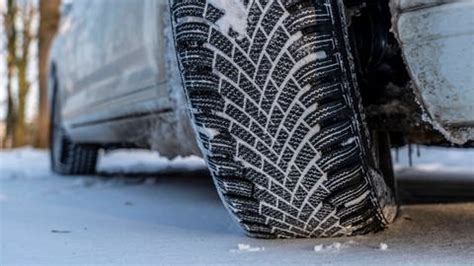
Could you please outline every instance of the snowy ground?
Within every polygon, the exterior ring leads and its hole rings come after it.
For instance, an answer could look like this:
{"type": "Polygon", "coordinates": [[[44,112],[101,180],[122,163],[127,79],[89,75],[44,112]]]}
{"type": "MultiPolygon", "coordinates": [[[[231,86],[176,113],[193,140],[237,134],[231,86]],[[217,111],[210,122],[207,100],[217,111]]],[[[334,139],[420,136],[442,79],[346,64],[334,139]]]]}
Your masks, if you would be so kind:
{"type": "Polygon", "coordinates": [[[100,164],[100,175],[95,177],[62,177],[52,174],[49,170],[47,153],[26,148],[17,150],[0,152],[0,265],[19,264],[23,265],[120,264],[241,264],[380,264],[459,264],[474,265],[474,203],[465,203],[474,200],[474,150],[453,150],[422,148],[420,158],[413,158],[415,167],[409,168],[405,149],[399,150],[399,160],[396,166],[402,200],[411,204],[403,206],[398,221],[384,232],[361,237],[315,240],[261,240],[247,238],[227,215],[199,158],[181,158],[171,162],[148,152],[121,152],[105,155],[100,164]]]}

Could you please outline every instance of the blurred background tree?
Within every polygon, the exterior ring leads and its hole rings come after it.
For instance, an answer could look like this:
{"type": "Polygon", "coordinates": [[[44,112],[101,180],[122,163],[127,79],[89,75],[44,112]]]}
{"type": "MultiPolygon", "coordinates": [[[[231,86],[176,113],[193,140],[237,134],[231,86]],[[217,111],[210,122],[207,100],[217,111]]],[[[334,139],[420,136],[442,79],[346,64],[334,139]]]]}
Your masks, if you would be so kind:
{"type": "Polygon", "coordinates": [[[47,60],[50,46],[58,25],[60,0],[0,0],[6,2],[1,13],[5,38],[5,54],[4,58],[6,67],[5,82],[6,91],[4,129],[0,145],[5,148],[17,147],[27,145],[34,145],[41,148],[47,147],[48,143],[49,116],[48,112],[47,93],[47,60]],[[32,86],[36,81],[38,90],[37,111],[32,120],[27,120],[27,109],[33,102],[27,100],[32,86]],[[29,77],[30,72],[37,67],[38,78],[29,77]],[[35,44],[38,49],[32,49],[35,44]]]}
{"type": "Polygon", "coordinates": [[[5,121],[5,130],[2,142],[3,142],[3,147],[8,147],[13,145],[13,140],[16,117],[15,109],[16,110],[13,94],[13,77],[15,68],[16,50],[17,31],[16,24],[17,7],[14,0],[7,0],[6,8],[3,12],[3,26],[6,37],[6,66],[7,70],[6,77],[7,103],[5,121]]]}
{"type": "Polygon", "coordinates": [[[49,132],[49,116],[47,83],[48,75],[47,69],[48,69],[47,61],[51,44],[54,36],[57,30],[60,16],[59,12],[60,0],[40,0],[39,3],[40,21],[38,39],[38,52],[39,94],[37,125],[37,131],[36,146],[40,148],[45,148],[48,146],[49,132]]]}
{"type": "MultiPolygon", "coordinates": [[[[35,33],[33,27],[33,21],[36,10],[32,2],[28,1],[21,2],[16,9],[12,7],[13,9],[18,11],[18,19],[20,24],[12,23],[13,27],[18,26],[16,37],[16,42],[17,48],[16,55],[12,55],[17,74],[17,91],[16,104],[12,106],[16,107],[14,111],[15,117],[13,132],[13,146],[16,147],[26,145],[28,142],[26,119],[26,100],[31,87],[31,83],[28,79],[27,75],[29,70],[31,44],[34,38],[35,33]]],[[[15,2],[12,0],[7,0],[10,2],[15,2]]]]}

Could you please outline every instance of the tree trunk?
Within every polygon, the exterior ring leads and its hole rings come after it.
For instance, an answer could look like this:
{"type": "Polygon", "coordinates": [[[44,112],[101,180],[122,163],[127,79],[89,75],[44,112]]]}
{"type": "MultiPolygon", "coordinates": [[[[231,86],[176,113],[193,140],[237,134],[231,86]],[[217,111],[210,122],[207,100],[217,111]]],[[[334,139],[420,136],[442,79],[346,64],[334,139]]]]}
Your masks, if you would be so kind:
{"type": "Polygon", "coordinates": [[[16,120],[15,115],[15,110],[16,110],[13,96],[12,85],[12,80],[14,73],[15,68],[16,52],[16,41],[17,37],[15,24],[16,16],[16,6],[14,0],[7,0],[7,11],[3,14],[4,18],[4,29],[6,33],[7,49],[6,61],[7,63],[7,101],[6,120],[5,118],[6,126],[5,135],[3,141],[3,147],[11,147],[13,139],[14,131],[16,126],[15,123],[16,120]]]}
{"type": "Polygon", "coordinates": [[[30,84],[27,76],[29,64],[30,46],[33,39],[33,21],[35,13],[35,8],[32,3],[27,3],[20,7],[18,15],[21,22],[21,41],[19,46],[21,53],[17,55],[15,62],[16,63],[18,91],[17,98],[18,103],[17,105],[15,126],[14,131],[13,146],[16,147],[28,144],[28,138],[26,120],[26,101],[30,88],[30,84]]]}
{"type": "MultiPolygon", "coordinates": [[[[6,124],[5,133],[2,147],[6,148],[11,147],[12,143],[15,124],[16,119],[15,118],[15,110],[13,98],[12,85],[12,70],[11,66],[7,64],[7,82],[6,86],[7,90],[7,106],[5,122],[6,124]]],[[[8,50],[8,53],[10,53],[10,50],[8,50]]]]}
{"type": "Polygon", "coordinates": [[[26,120],[26,99],[30,86],[27,80],[26,74],[27,74],[28,62],[27,58],[21,58],[17,64],[18,76],[17,78],[18,82],[18,100],[16,117],[13,144],[14,147],[17,147],[26,145],[28,141],[27,135],[26,120]]]}
{"type": "Polygon", "coordinates": [[[48,96],[48,61],[49,51],[53,37],[57,30],[59,19],[59,10],[60,0],[40,0],[39,3],[40,21],[38,39],[38,47],[39,59],[38,63],[39,75],[39,98],[37,122],[37,133],[36,146],[40,148],[45,148],[48,146],[49,134],[49,119],[48,96]]]}

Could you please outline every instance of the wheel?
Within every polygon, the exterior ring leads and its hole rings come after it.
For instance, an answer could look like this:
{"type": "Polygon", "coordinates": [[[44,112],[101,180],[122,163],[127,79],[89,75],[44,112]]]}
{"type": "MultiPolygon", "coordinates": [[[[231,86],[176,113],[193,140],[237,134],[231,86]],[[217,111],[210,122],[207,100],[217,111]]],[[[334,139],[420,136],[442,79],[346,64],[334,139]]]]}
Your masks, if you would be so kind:
{"type": "Polygon", "coordinates": [[[91,145],[82,145],[73,143],[68,136],[62,124],[60,109],[60,98],[56,88],[52,91],[54,92],[51,111],[50,138],[50,161],[52,170],[57,173],[64,175],[90,175],[95,174],[98,155],[98,147],[91,145]]]}
{"type": "Polygon", "coordinates": [[[381,230],[395,218],[396,208],[392,193],[377,166],[378,160],[372,147],[370,135],[365,123],[348,40],[342,2],[326,0],[237,0],[233,1],[171,0],[171,9],[177,57],[198,142],[211,172],[220,196],[228,210],[250,236],[266,238],[281,237],[324,237],[361,234],[381,230]]]}

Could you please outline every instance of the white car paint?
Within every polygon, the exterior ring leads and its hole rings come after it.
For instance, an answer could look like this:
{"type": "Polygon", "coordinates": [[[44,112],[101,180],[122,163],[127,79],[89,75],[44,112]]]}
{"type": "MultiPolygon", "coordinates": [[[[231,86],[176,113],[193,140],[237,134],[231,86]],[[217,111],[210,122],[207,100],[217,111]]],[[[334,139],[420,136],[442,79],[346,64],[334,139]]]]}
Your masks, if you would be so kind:
{"type": "Polygon", "coordinates": [[[392,9],[394,16],[394,31],[398,37],[407,66],[414,82],[419,100],[431,121],[446,137],[453,142],[461,144],[474,139],[474,18],[474,0],[464,0],[436,1],[430,0],[400,0],[392,2],[392,9]]]}

